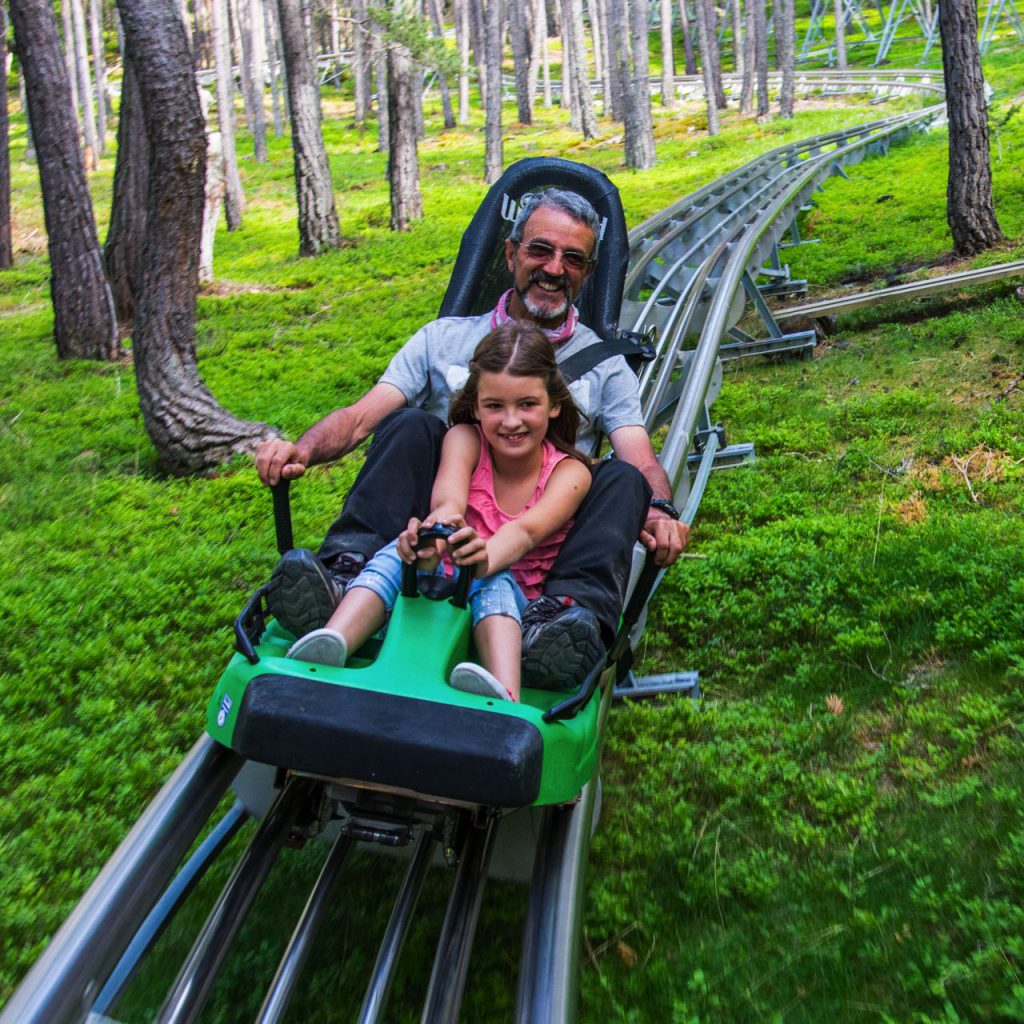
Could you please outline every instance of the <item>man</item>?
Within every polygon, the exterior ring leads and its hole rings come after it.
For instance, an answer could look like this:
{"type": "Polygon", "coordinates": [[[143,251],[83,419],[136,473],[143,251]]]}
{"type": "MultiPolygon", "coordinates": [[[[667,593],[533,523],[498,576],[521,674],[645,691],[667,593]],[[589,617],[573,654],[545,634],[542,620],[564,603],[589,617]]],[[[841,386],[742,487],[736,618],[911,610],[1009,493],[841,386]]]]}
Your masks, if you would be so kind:
{"type": "MultiPolygon", "coordinates": [[[[378,383],[352,405],[333,411],[293,443],[278,438],[260,444],[255,460],[260,479],[267,485],[300,477],[308,466],[335,460],[374,433],[363,468],[316,557],[301,548],[286,554],[275,569],[268,597],[270,611],[297,636],[324,625],[346,585],[369,557],[400,533],[410,517],[427,513],[451,394],[462,387],[476,343],[495,326],[510,318],[535,321],[551,337],[559,362],[601,339],[579,321],[573,303],[597,262],[600,220],[589,202],[574,192],[553,189],[523,197],[504,252],[514,285],[488,314],[435,320],[419,330],[394,357],[378,383]]],[[[585,421],[576,442],[585,451],[592,448],[601,433],[607,435],[617,458],[596,464],[593,485],[544,585],[544,596],[531,603],[523,618],[524,681],[557,689],[572,685],[597,661],[615,633],[637,535],[663,567],[675,562],[689,536],[671,505],[671,488],[644,428],[636,378],[621,355],[598,363],[570,386],[585,421]]]]}

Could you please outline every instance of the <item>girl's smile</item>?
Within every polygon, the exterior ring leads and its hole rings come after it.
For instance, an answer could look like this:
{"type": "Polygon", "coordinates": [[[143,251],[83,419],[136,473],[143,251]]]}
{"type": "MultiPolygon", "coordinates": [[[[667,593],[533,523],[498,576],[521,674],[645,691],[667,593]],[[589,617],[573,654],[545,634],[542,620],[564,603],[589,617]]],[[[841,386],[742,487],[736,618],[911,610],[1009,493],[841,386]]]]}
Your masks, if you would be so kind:
{"type": "Polygon", "coordinates": [[[505,372],[497,373],[484,371],[480,374],[475,412],[485,438],[494,450],[518,457],[540,451],[550,420],[559,414],[560,407],[551,403],[542,378],[514,376],[505,372]]]}

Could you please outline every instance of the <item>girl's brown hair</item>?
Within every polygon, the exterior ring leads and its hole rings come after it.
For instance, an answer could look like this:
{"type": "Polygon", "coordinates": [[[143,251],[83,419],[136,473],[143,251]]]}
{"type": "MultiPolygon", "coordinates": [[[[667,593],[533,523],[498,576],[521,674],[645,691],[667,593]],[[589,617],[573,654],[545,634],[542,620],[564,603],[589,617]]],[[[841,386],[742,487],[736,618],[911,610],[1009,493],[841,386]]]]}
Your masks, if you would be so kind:
{"type": "Polygon", "coordinates": [[[531,322],[511,320],[489,332],[479,343],[469,364],[470,374],[462,390],[452,398],[448,418],[452,425],[476,423],[475,409],[477,405],[480,375],[484,372],[499,373],[504,372],[517,377],[535,377],[541,379],[552,405],[560,405],[560,414],[548,420],[546,437],[556,449],[590,466],[590,460],[574,446],[581,415],[560,372],[551,343],[540,328],[531,322]]]}

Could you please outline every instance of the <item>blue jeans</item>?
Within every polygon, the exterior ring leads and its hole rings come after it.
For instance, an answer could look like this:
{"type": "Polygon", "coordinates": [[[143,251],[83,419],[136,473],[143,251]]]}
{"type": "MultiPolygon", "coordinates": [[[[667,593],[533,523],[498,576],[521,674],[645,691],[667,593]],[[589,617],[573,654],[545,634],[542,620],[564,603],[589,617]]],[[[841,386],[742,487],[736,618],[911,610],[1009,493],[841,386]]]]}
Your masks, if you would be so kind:
{"type": "MultiPolygon", "coordinates": [[[[503,615],[521,623],[521,616],[527,605],[525,596],[509,570],[503,570],[492,575],[474,580],[470,586],[469,597],[473,626],[491,615],[503,615]]],[[[397,541],[392,541],[373,556],[358,576],[349,585],[349,589],[360,587],[370,590],[379,597],[390,613],[401,590],[402,561],[397,553],[397,541]]],[[[433,573],[420,575],[444,576],[444,566],[440,563],[433,573]]]]}

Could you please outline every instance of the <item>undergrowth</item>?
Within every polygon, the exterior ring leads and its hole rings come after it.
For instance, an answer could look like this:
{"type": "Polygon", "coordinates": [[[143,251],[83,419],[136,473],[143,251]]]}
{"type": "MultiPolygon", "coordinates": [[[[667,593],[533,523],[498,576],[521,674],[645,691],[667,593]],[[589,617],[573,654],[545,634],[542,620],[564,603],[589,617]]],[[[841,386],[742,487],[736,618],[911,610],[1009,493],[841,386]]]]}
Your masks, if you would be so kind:
{"type": "MultiPolygon", "coordinates": [[[[1024,831],[1020,739],[1024,669],[1024,427],[1020,303],[1009,284],[982,290],[853,313],[835,323],[811,360],[730,364],[714,412],[734,440],[755,442],[754,464],[715,475],[701,507],[689,555],[661,586],[640,653],[640,672],[699,668],[705,697],[700,706],[681,698],[614,712],[605,760],[603,817],[590,859],[581,1020],[606,1022],[1023,1020],[1024,831]]],[[[161,477],[139,415],[131,365],[56,362],[35,168],[23,162],[25,121],[15,117],[12,142],[17,266],[0,279],[4,374],[0,383],[0,603],[4,624],[0,661],[1,998],[5,999],[201,728],[203,704],[228,654],[232,616],[274,562],[268,498],[244,460],[205,480],[161,477]]],[[[242,230],[217,235],[216,280],[199,298],[199,368],[224,406],[293,434],[374,382],[393,350],[439,307],[461,233],[484,194],[479,124],[443,133],[434,108],[420,150],[426,217],[406,235],[389,232],[385,164],[372,131],[355,130],[344,94],[325,92],[326,133],[346,247],[312,261],[298,259],[288,141],[272,138],[268,164],[242,160],[248,206],[242,230]]],[[[944,133],[935,130],[833,179],[800,230],[822,242],[785,251],[794,275],[828,290],[869,287],[947,261],[944,133]]],[[[659,165],[647,173],[625,171],[615,125],[585,144],[542,109],[535,127],[506,126],[505,160],[556,153],[599,166],[619,185],[630,226],[766,148],[880,114],[878,107],[810,102],[791,123],[725,117],[722,136],[708,140],[699,107],[657,113],[659,165]]],[[[361,856],[349,869],[292,1019],[311,1022],[355,1015],[369,958],[398,874],[392,862],[361,856]]],[[[214,995],[209,1020],[252,1018],[324,851],[318,843],[284,856],[214,995]]],[[[513,997],[524,893],[513,885],[488,889],[464,1019],[507,1020],[513,997]]],[[[1009,241],[990,260],[1011,258],[1022,242],[1020,56],[1003,46],[991,54],[996,208],[1009,241]]],[[[199,889],[118,1012],[142,1020],[160,998],[224,874],[220,866],[199,889]]],[[[414,1020],[445,898],[443,875],[433,872],[391,1003],[395,1019],[414,1020]]],[[[297,539],[315,544],[358,468],[359,454],[309,473],[294,491],[297,539]]],[[[100,224],[106,223],[113,156],[91,180],[100,224]]]]}

